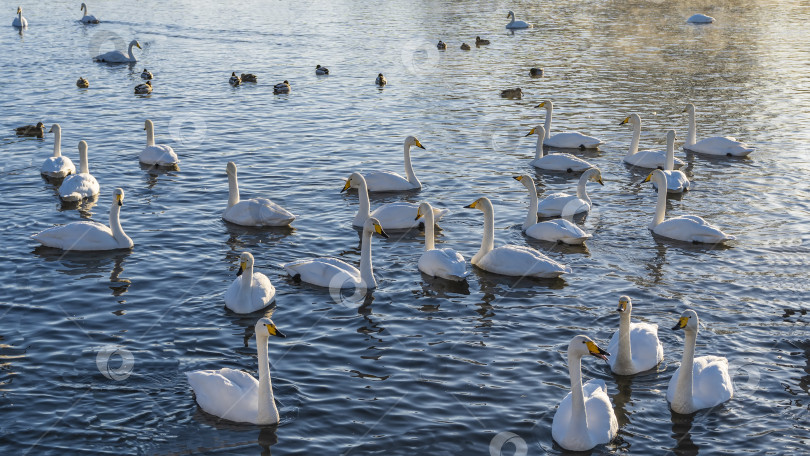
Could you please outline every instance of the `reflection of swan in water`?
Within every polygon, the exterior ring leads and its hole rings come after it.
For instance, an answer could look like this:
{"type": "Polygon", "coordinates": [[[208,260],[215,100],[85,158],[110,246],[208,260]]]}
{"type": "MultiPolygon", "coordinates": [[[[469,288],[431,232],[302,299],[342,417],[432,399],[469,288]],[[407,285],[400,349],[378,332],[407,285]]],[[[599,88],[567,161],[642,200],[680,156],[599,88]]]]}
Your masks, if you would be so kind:
{"type": "Polygon", "coordinates": [[[49,266],[49,269],[54,270],[71,277],[72,281],[77,279],[94,278],[105,275],[110,269],[110,288],[114,296],[120,296],[127,292],[131,283],[129,279],[121,277],[124,267],[124,262],[132,251],[124,250],[96,251],[87,252],[79,251],[71,251],[67,252],[63,250],[44,246],[37,246],[32,252],[47,263],[54,263],[58,266],[49,266]]]}
{"type": "MultiPolygon", "coordinates": [[[[269,227],[252,227],[233,224],[226,221],[223,224],[228,235],[228,239],[224,242],[230,247],[230,253],[253,249],[263,244],[270,245],[285,238],[295,232],[295,228],[291,226],[269,227]]],[[[227,259],[231,263],[238,255],[227,259]]]]}
{"type": "Polygon", "coordinates": [[[672,433],[672,437],[676,443],[675,447],[671,451],[677,456],[699,456],[700,449],[691,438],[691,433],[693,422],[695,415],[681,415],[671,411],[672,433]]]}

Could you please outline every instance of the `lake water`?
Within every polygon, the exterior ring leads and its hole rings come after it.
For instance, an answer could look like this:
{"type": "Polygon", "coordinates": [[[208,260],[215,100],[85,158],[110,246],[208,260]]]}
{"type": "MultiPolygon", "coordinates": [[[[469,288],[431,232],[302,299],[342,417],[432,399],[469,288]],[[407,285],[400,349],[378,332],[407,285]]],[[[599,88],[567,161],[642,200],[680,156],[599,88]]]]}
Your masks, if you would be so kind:
{"type": "MultiPolygon", "coordinates": [[[[595,357],[583,361],[583,377],[605,379],[620,423],[619,437],[593,454],[791,454],[807,452],[810,360],[808,261],[810,101],[808,9],[802,2],[646,2],[576,1],[490,2],[158,2],[97,2],[88,6],[103,24],[82,26],[77,2],[32,2],[22,5],[30,26],[21,37],[10,25],[0,35],[2,194],[3,207],[0,312],[0,454],[191,454],[515,454],[560,453],[549,432],[556,406],[569,389],[565,350],[572,336],[585,333],[604,345],[619,325],[615,309],[620,294],[634,298],[634,318],[659,324],[666,357],[657,372],[620,379],[595,357]],[[496,244],[531,245],[574,269],[562,280],[507,279],[475,270],[463,287],[426,279],[416,268],[424,237],[417,230],[372,240],[378,287],[364,302],[336,301],[328,291],[294,283],[278,265],[311,255],[334,255],[357,264],[360,238],[351,225],[358,196],[338,193],[352,171],[384,168],[402,173],[402,140],[414,134],[427,149],[413,151],[414,167],[425,188],[418,194],[372,196],[372,203],[425,200],[452,212],[441,221],[440,244],[457,249],[469,260],[481,244],[482,213],[462,207],[485,194],[495,205],[496,244]],[[594,236],[582,249],[529,242],[520,232],[529,197],[513,176],[527,172],[535,177],[540,195],[574,189],[577,178],[535,172],[529,165],[536,139],[523,136],[543,120],[544,111],[533,107],[544,98],[555,102],[554,131],[579,130],[606,140],[598,153],[577,153],[601,168],[605,186],[588,185],[595,207],[580,225],[594,236]],[[698,106],[698,137],[724,134],[739,137],[758,149],[747,159],[712,159],[679,152],[694,189],[668,203],[669,215],[699,214],[738,238],[726,247],[686,245],[653,238],[648,230],[657,197],[640,172],[622,164],[632,132],[618,123],[635,111],[644,120],[641,147],[663,147],[667,128],[678,131],[678,147],[686,136],[685,102],[698,106]],[[183,372],[225,366],[257,374],[254,321],[269,313],[287,338],[270,340],[270,363],[282,424],[269,428],[221,422],[199,410],[183,372]],[[673,415],[665,399],[666,386],[682,355],[683,335],[669,330],[685,308],[696,308],[702,321],[697,353],[727,356],[736,389],[731,402],[693,416],[673,415]],[[62,124],[62,151],[78,164],[76,142],[88,141],[91,171],[102,185],[97,203],[63,209],[52,186],[39,177],[39,165],[52,153],[53,139],[16,138],[12,128],[39,121],[62,124]],[[29,236],[45,228],[88,217],[105,223],[114,187],[126,190],[121,222],[136,244],[132,252],[65,254],[39,248],[29,236]],[[226,225],[220,218],[227,201],[226,162],[237,162],[242,196],[267,196],[299,216],[290,230],[255,230],[226,225]],[[224,309],[223,293],[236,274],[238,255],[247,249],[278,289],[276,308],[240,316],[224,309]],[[138,165],[146,117],[155,121],[157,142],[171,145],[181,158],[180,171],[152,175],[138,165]],[[143,44],[134,67],[97,65],[90,57],[136,38],[143,44]],[[144,67],[156,74],[152,96],[132,95],[144,67]],[[536,28],[511,34],[504,29],[509,8],[536,28]],[[231,71],[258,73],[260,83],[233,88],[227,84],[231,71]],[[693,27],[684,20],[697,11],[715,16],[715,25],[693,27]],[[491,46],[460,51],[460,42],[473,43],[477,34],[492,40],[491,46]],[[272,85],[286,79],[293,86],[291,95],[273,96],[272,85]],[[500,99],[500,89],[522,87],[524,100],[500,99]],[[544,66],[546,77],[530,80],[528,69],[544,66]],[[379,71],[390,81],[381,91],[373,83],[379,71]],[[315,64],[329,67],[331,76],[315,77],[315,64]],[[90,79],[89,90],[74,87],[79,75],[90,79]],[[440,38],[449,44],[443,53],[434,48],[440,38]]],[[[13,20],[13,6],[6,4],[4,20],[13,20]]]]}

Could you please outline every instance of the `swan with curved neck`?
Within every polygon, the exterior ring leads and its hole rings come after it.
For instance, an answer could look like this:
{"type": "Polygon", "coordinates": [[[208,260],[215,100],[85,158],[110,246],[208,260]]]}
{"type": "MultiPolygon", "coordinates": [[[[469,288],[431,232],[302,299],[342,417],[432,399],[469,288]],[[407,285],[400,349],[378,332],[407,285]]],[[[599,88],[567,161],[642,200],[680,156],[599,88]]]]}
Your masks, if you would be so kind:
{"type": "Polygon", "coordinates": [[[95,16],[91,15],[89,15],[87,11],[87,7],[85,3],[82,3],[80,8],[83,13],[83,17],[81,18],[81,22],[87,24],[97,24],[100,22],[95,16]]]}
{"type": "Polygon", "coordinates": [[[514,179],[522,183],[529,193],[530,198],[530,202],[527,215],[522,227],[523,232],[528,236],[536,239],[551,242],[562,242],[568,244],[577,245],[592,237],[567,219],[559,219],[541,222],[537,223],[537,214],[538,200],[536,186],[532,178],[528,175],[515,176],[514,179]]]}
{"type": "Polygon", "coordinates": [[[424,217],[425,233],[425,249],[418,262],[418,267],[420,271],[432,277],[439,277],[447,280],[458,281],[462,281],[470,274],[466,269],[466,262],[464,258],[461,254],[450,248],[446,248],[436,249],[434,241],[435,237],[434,230],[434,211],[431,205],[427,202],[422,202],[418,207],[416,219],[424,217]]]}
{"type": "MultiPolygon", "coordinates": [[[[667,193],[682,193],[690,188],[691,184],[685,173],[682,171],[674,169],[674,155],[676,134],[674,130],[668,130],[667,137],[666,164],[665,162],[664,172],[667,182],[667,193]]],[[[657,190],[658,188],[657,183],[653,180],[653,187],[657,190]]]]}
{"type": "Polygon", "coordinates": [[[339,259],[327,257],[300,260],[282,265],[288,274],[297,280],[332,289],[337,289],[353,287],[371,289],[376,288],[377,283],[373,273],[371,245],[373,234],[378,234],[386,238],[390,237],[385,233],[379,221],[374,218],[368,218],[364,223],[361,235],[361,257],[359,269],[339,259]]]}
{"type": "Polygon", "coordinates": [[[12,26],[22,28],[27,28],[28,24],[28,23],[27,19],[22,16],[22,11],[21,7],[18,7],[17,11],[17,15],[18,16],[13,19],[12,26]]]}
{"type": "Polygon", "coordinates": [[[732,137],[725,137],[719,136],[706,138],[699,141],[696,140],[696,123],[695,106],[689,102],[686,106],[683,112],[688,113],[689,120],[688,126],[687,141],[683,146],[684,150],[710,155],[721,156],[730,156],[745,157],[755,150],[746,144],[737,140],[732,137]]]}
{"type": "MultiPolygon", "coordinates": [[[[370,206],[367,183],[362,173],[354,172],[346,181],[341,193],[346,191],[350,188],[358,188],[359,207],[353,221],[353,226],[362,227],[370,216],[376,218],[386,230],[397,230],[408,229],[421,226],[423,222],[416,218],[418,210],[418,205],[406,202],[398,202],[388,203],[380,206],[372,212],[370,206]]],[[[434,208],[434,218],[437,223],[449,210],[439,210],[434,208]]]]}
{"type": "Polygon", "coordinates": [[[534,159],[529,163],[534,167],[545,170],[561,172],[581,172],[594,167],[590,163],[571,154],[565,153],[544,154],[545,126],[536,126],[525,136],[538,135],[534,159]]]}
{"type": "Polygon", "coordinates": [[[535,250],[524,246],[507,245],[494,248],[494,212],[492,204],[488,198],[482,197],[466,207],[481,210],[484,214],[484,230],[480,249],[471,260],[471,264],[487,271],[502,275],[513,276],[543,278],[556,278],[563,274],[572,272],[570,268],[555,261],[535,250]]]}
{"type": "Polygon", "coordinates": [[[120,223],[120,210],[123,204],[124,192],[121,188],[116,188],[113,194],[113,202],[110,209],[109,218],[109,227],[93,221],[79,221],[47,229],[33,236],[38,241],[46,246],[65,250],[92,251],[126,249],[133,247],[132,239],[124,232],[120,223]]]}
{"type": "Polygon", "coordinates": [[[106,53],[94,57],[94,61],[108,63],[133,63],[137,61],[132,51],[134,46],[142,50],[141,46],[137,40],[133,40],[129,43],[127,55],[119,50],[110,51],[106,53]]]}
{"type": "Polygon", "coordinates": [[[240,370],[227,368],[186,372],[188,381],[195,394],[197,403],[205,412],[231,421],[264,425],[271,425],[279,422],[279,413],[275,403],[269,366],[268,341],[271,336],[284,338],[286,337],[269,318],[265,317],[259,320],[254,327],[258,358],[258,379],[240,370]]]}
{"type": "Polygon", "coordinates": [[[223,219],[231,223],[244,226],[287,226],[295,219],[295,215],[270,200],[266,198],[253,198],[245,200],[240,199],[237,176],[237,168],[234,162],[228,162],[226,168],[229,184],[229,195],[228,206],[223,213],[223,219]]]}
{"type": "Polygon", "coordinates": [[[506,26],[507,29],[523,29],[532,27],[532,25],[524,21],[518,21],[516,20],[514,12],[510,10],[507,15],[507,19],[511,18],[511,20],[506,26]]]}
{"type": "Polygon", "coordinates": [[[155,144],[154,135],[154,126],[152,120],[146,119],[144,129],[147,133],[146,142],[146,146],[141,152],[139,156],[139,161],[144,164],[156,166],[176,168],[179,164],[179,159],[177,155],[170,146],[162,144],[155,144]]]}
{"type": "Polygon", "coordinates": [[[585,135],[578,132],[564,132],[556,134],[552,136],[550,135],[553,111],[553,103],[549,100],[545,100],[536,106],[536,108],[544,107],[546,111],[546,115],[544,123],[545,135],[544,142],[546,146],[557,148],[590,149],[596,149],[600,145],[604,142],[597,138],[585,135]]]}
{"type": "MultiPolygon", "coordinates": [[[[622,121],[619,125],[630,124],[633,129],[632,139],[628,152],[622,160],[629,165],[645,168],[653,169],[657,168],[661,169],[665,169],[667,161],[667,155],[666,151],[638,150],[640,140],[641,128],[642,123],[639,114],[633,113],[622,121]]],[[[684,162],[679,159],[673,157],[673,168],[683,166],[684,162]]]]}
{"type": "MultiPolygon", "coordinates": [[[[403,150],[405,177],[390,171],[372,171],[362,173],[367,185],[368,192],[396,192],[418,190],[422,188],[422,184],[416,176],[412,164],[410,151],[412,146],[425,149],[417,138],[409,136],[404,139],[404,150],[403,150]]],[[[357,186],[352,187],[357,189],[357,186]]]]}
{"type": "Polygon", "coordinates": [[[571,195],[564,193],[552,193],[539,202],[537,212],[540,217],[550,217],[561,216],[566,217],[589,212],[592,206],[592,202],[587,192],[586,186],[587,182],[592,181],[604,185],[602,180],[601,171],[597,168],[591,168],[582,174],[578,182],[576,195],[571,195]]]}
{"type": "MultiPolygon", "coordinates": [[[[735,239],[734,236],[727,235],[715,226],[708,223],[700,217],[690,215],[675,217],[665,220],[667,193],[658,191],[656,209],[652,223],[648,227],[656,234],[668,238],[686,242],[703,243],[718,243],[735,239]]],[[[647,177],[644,182],[654,180],[659,188],[665,188],[667,184],[666,175],[660,170],[654,170],[647,177]]]]}
{"type": "Polygon", "coordinates": [[[45,160],[41,168],[41,174],[51,178],[62,178],[70,174],[74,174],[76,171],[75,167],[70,158],[61,155],[61,128],[59,124],[53,124],[49,132],[54,133],[54,146],[53,155],[45,160]]]}
{"type": "Polygon", "coordinates": [[[552,437],[562,447],[571,451],[588,451],[597,445],[609,443],[617,436],[618,424],[604,381],[592,379],[583,386],[581,376],[581,359],[585,356],[593,356],[603,360],[610,354],[598,346],[587,336],[580,335],[573,338],[569,344],[567,352],[571,391],[562,400],[554,416],[552,424],[552,437]]]}
{"type": "Polygon", "coordinates": [[[88,146],[86,142],[82,140],[78,145],[80,160],[80,169],[78,174],[73,174],[66,176],[58,190],[61,199],[65,201],[80,201],[83,199],[93,197],[98,194],[100,189],[97,180],[89,173],[88,152],[88,146]]]}
{"type": "Polygon", "coordinates": [[[728,362],[726,358],[714,356],[706,356],[695,358],[695,347],[699,324],[698,317],[694,310],[688,309],[682,313],[678,322],[672,329],[677,331],[683,329],[685,334],[685,346],[681,364],[675,372],[668,385],[667,398],[673,411],[682,414],[691,414],[698,410],[715,406],[729,400],[733,395],[733,386],[728,371],[728,362]]]}
{"type": "Polygon", "coordinates": [[[254,272],[254,258],[252,254],[248,252],[243,252],[240,256],[240,266],[237,272],[237,277],[231,284],[226,291],[224,296],[226,307],[237,313],[250,313],[262,309],[272,303],[275,298],[276,290],[266,276],[259,272],[254,272]]]}
{"type": "Polygon", "coordinates": [[[614,333],[608,345],[607,350],[614,355],[608,357],[608,362],[613,372],[620,375],[632,375],[655,368],[663,359],[663,347],[658,338],[658,325],[640,322],[636,323],[631,322],[632,303],[630,297],[621,295],[617,311],[620,315],[620,323],[619,330],[614,333]]]}

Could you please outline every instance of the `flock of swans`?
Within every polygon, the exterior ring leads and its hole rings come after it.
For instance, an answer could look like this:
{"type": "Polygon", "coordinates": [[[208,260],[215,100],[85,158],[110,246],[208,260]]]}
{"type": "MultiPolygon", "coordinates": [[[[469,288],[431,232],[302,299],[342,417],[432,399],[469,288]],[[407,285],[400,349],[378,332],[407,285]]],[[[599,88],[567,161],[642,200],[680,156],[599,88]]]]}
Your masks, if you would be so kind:
{"type": "MultiPolygon", "coordinates": [[[[351,224],[361,229],[361,259],[358,267],[333,257],[297,259],[282,266],[294,280],[332,289],[351,287],[369,289],[378,286],[373,271],[371,245],[374,234],[387,238],[386,230],[425,229],[424,251],[415,266],[426,275],[451,281],[464,281],[469,274],[464,257],[452,248],[435,248],[434,227],[449,211],[424,203],[393,202],[372,209],[368,192],[415,192],[423,187],[412,166],[411,147],[426,149],[417,138],[408,135],[403,143],[404,176],[386,169],[350,173],[341,192],[355,189],[358,194],[358,210],[351,224]]],[[[631,322],[631,298],[622,295],[618,304],[619,327],[605,350],[585,335],[574,337],[567,348],[571,391],[561,402],[552,422],[552,436],[565,449],[583,451],[614,439],[618,426],[604,381],[592,380],[582,385],[580,359],[589,355],[605,360],[617,375],[630,375],[655,370],[663,358],[663,347],[658,338],[658,324],[631,322]]],[[[580,245],[593,237],[572,221],[574,215],[588,213],[593,205],[586,188],[590,182],[604,185],[600,169],[569,152],[546,153],[546,148],[569,150],[597,149],[604,141],[578,132],[552,133],[553,103],[548,99],[536,106],[545,109],[545,123],[534,128],[525,136],[537,135],[536,154],[529,164],[541,170],[580,174],[575,194],[553,193],[539,199],[534,179],[525,174],[514,177],[529,193],[529,207],[521,229],[526,236],[546,241],[580,245]]],[[[186,373],[199,405],[208,413],[233,421],[260,424],[276,424],[279,419],[271,384],[268,356],[268,337],[286,337],[269,318],[261,318],[254,327],[259,361],[259,378],[231,368],[186,373]]],[[[656,235],[685,242],[718,243],[735,238],[697,216],[687,215],[665,218],[667,194],[687,191],[691,185],[686,175],[677,169],[684,163],[675,157],[675,130],[667,131],[667,150],[638,150],[642,119],[633,113],[620,123],[633,126],[632,140],[624,162],[632,166],[651,170],[646,179],[658,189],[654,216],[648,228],[656,235]]],[[[687,414],[729,401],[733,393],[726,358],[711,356],[694,357],[699,320],[695,310],[686,310],[672,329],[686,332],[682,363],[669,382],[666,397],[675,412],[687,414]]],[[[530,247],[512,244],[495,247],[493,204],[483,196],[465,207],[483,212],[483,234],[480,248],[470,261],[473,266],[497,274],[518,277],[556,278],[573,270],[530,247]]],[[[109,226],[89,220],[51,227],[32,237],[43,245],[69,251],[95,251],[133,248],[133,240],[124,232],[120,219],[125,190],[115,188],[109,214],[109,226]]],[[[41,175],[59,185],[58,192],[63,201],[80,201],[98,196],[100,188],[88,165],[88,143],[79,141],[79,170],[61,151],[61,127],[55,123],[49,131],[54,135],[54,153],[41,165],[41,175]]],[[[229,196],[221,218],[232,224],[255,227],[288,226],[297,216],[265,197],[241,199],[235,162],[227,162],[229,196]]],[[[252,253],[241,253],[237,276],[224,293],[225,306],[237,313],[253,313],[275,302],[276,291],[268,277],[255,269],[252,253]]],[[[710,137],[697,141],[695,107],[689,103],[683,111],[689,115],[685,151],[718,156],[746,156],[754,150],[730,137],[710,137]]],[[[145,121],[146,142],[138,161],[149,166],[179,168],[179,158],[170,146],[155,143],[153,121],[145,121]]],[[[126,54],[117,50],[95,57],[100,62],[133,62],[132,49],[141,45],[133,39],[126,54]]],[[[532,25],[516,19],[510,10],[508,29],[528,28],[532,25]]],[[[99,23],[82,3],[83,23],[99,23]]],[[[14,26],[27,27],[19,7],[14,26]]],[[[45,132],[41,123],[31,131],[45,132]]],[[[382,73],[376,83],[385,84],[382,73]]],[[[320,65],[315,71],[328,74],[320,65]]]]}

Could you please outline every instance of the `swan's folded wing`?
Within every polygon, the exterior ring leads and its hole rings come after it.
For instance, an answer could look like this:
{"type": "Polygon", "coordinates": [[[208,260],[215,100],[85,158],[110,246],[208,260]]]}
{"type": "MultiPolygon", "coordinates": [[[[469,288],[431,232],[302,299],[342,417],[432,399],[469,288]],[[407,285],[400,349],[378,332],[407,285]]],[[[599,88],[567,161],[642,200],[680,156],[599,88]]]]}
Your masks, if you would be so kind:
{"type": "Polygon", "coordinates": [[[559,215],[568,202],[573,199],[577,199],[576,196],[563,193],[552,193],[547,196],[538,202],[538,213],[542,216],[550,216],[559,215]]]}
{"type": "Polygon", "coordinates": [[[436,277],[462,279],[470,273],[466,269],[466,263],[462,255],[450,248],[443,249],[436,249],[425,251],[420,258],[418,263],[419,269],[429,275],[436,277]]]}
{"type": "Polygon", "coordinates": [[[304,259],[285,264],[283,266],[287,273],[294,277],[299,276],[302,281],[323,287],[342,287],[355,286],[361,282],[360,272],[355,267],[335,258],[324,257],[322,258],[304,259]]]}
{"type": "Polygon", "coordinates": [[[728,362],[726,358],[714,356],[704,356],[695,358],[694,363],[694,373],[693,396],[696,407],[705,408],[714,406],[729,400],[733,395],[733,385],[728,372],[728,362]]]}
{"type": "Polygon", "coordinates": [[[755,150],[744,143],[738,141],[732,137],[722,137],[719,136],[702,139],[691,146],[685,147],[685,149],[704,154],[726,156],[726,155],[739,156],[746,156],[755,150]]]}
{"type": "Polygon", "coordinates": [[[569,148],[573,149],[578,148],[595,148],[604,143],[600,139],[582,134],[578,132],[562,132],[554,135],[544,141],[544,143],[550,147],[561,148],[569,148]]]}
{"type": "Polygon", "coordinates": [[[252,295],[253,301],[257,306],[260,305],[263,307],[269,304],[275,297],[276,291],[274,287],[267,276],[258,272],[254,272],[253,280],[254,284],[252,291],[252,295]]]}
{"type": "Polygon", "coordinates": [[[418,206],[412,203],[398,202],[381,205],[371,213],[371,217],[377,218],[384,230],[408,229],[417,226],[424,221],[422,219],[416,220],[418,206]]]}
{"type": "Polygon", "coordinates": [[[366,181],[368,191],[373,192],[398,191],[405,191],[414,189],[416,187],[402,176],[396,173],[388,171],[371,171],[363,174],[366,181]]]}
{"type": "Polygon", "coordinates": [[[618,423],[609,397],[607,393],[607,388],[604,382],[600,380],[589,380],[583,387],[588,426],[588,430],[593,442],[597,444],[604,444],[609,442],[616,436],[618,429],[618,423]]]}
{"type": "Polygon", "coordinates": [[[638,369],[645,370],[651,369],[658,365],[663,358],[663,347],[658,338],[658,326],[654,324],[638,322],[640,323],[631,323],[630,333],[633,363],[638,369]]]}
{"type": "Polygon", "coordinates": [[[488,271],[511,276],[529,276],[543,278],[553,278],[565,273],[571,272],[570,268],[560,264],[539,252],[528,247],[512,245],[508,245],[495,248],[491,251],[478,263],[480,267],[488,271]]]}
{"type": "Polygon", "coordinates": [[[86,173],[81,173],[67,176],[58,190],[62,199],[77,200],[94,196],[99,193],[99,185],[95,178],[91,175],[86,173]]]}
{"type": "Polygon", "coordinates": [[[553,153],[532,161],[530,164],[535,167],[548,170],[557,171],[566,171],[570,170],[575,172],[584,171],[593,167],[590,163],[584,160],[567,153],[553,153]]]}
{"type": "Polygon", "coordinates": [[[203,410],[216,416],[238,422],[256,422],[258,415],[258,381],[252,376],[244,372],[227,368],[216,370],[195,371],[186,373],[189,383],[194,391],[198,403],[203,410]]]}
{"type": "Polygon", "coordinates": [[[117,248],[118,246],[113,237],[112,231],[106,226],[96,222],[88,221],[80,221],[76,222],[72,222],[66,225],[49,228],[33,236],[33,238],[46,246],[53,247],[65,250],[83,250],[87,251],[98,250],[108,250],[117,248]]]}

